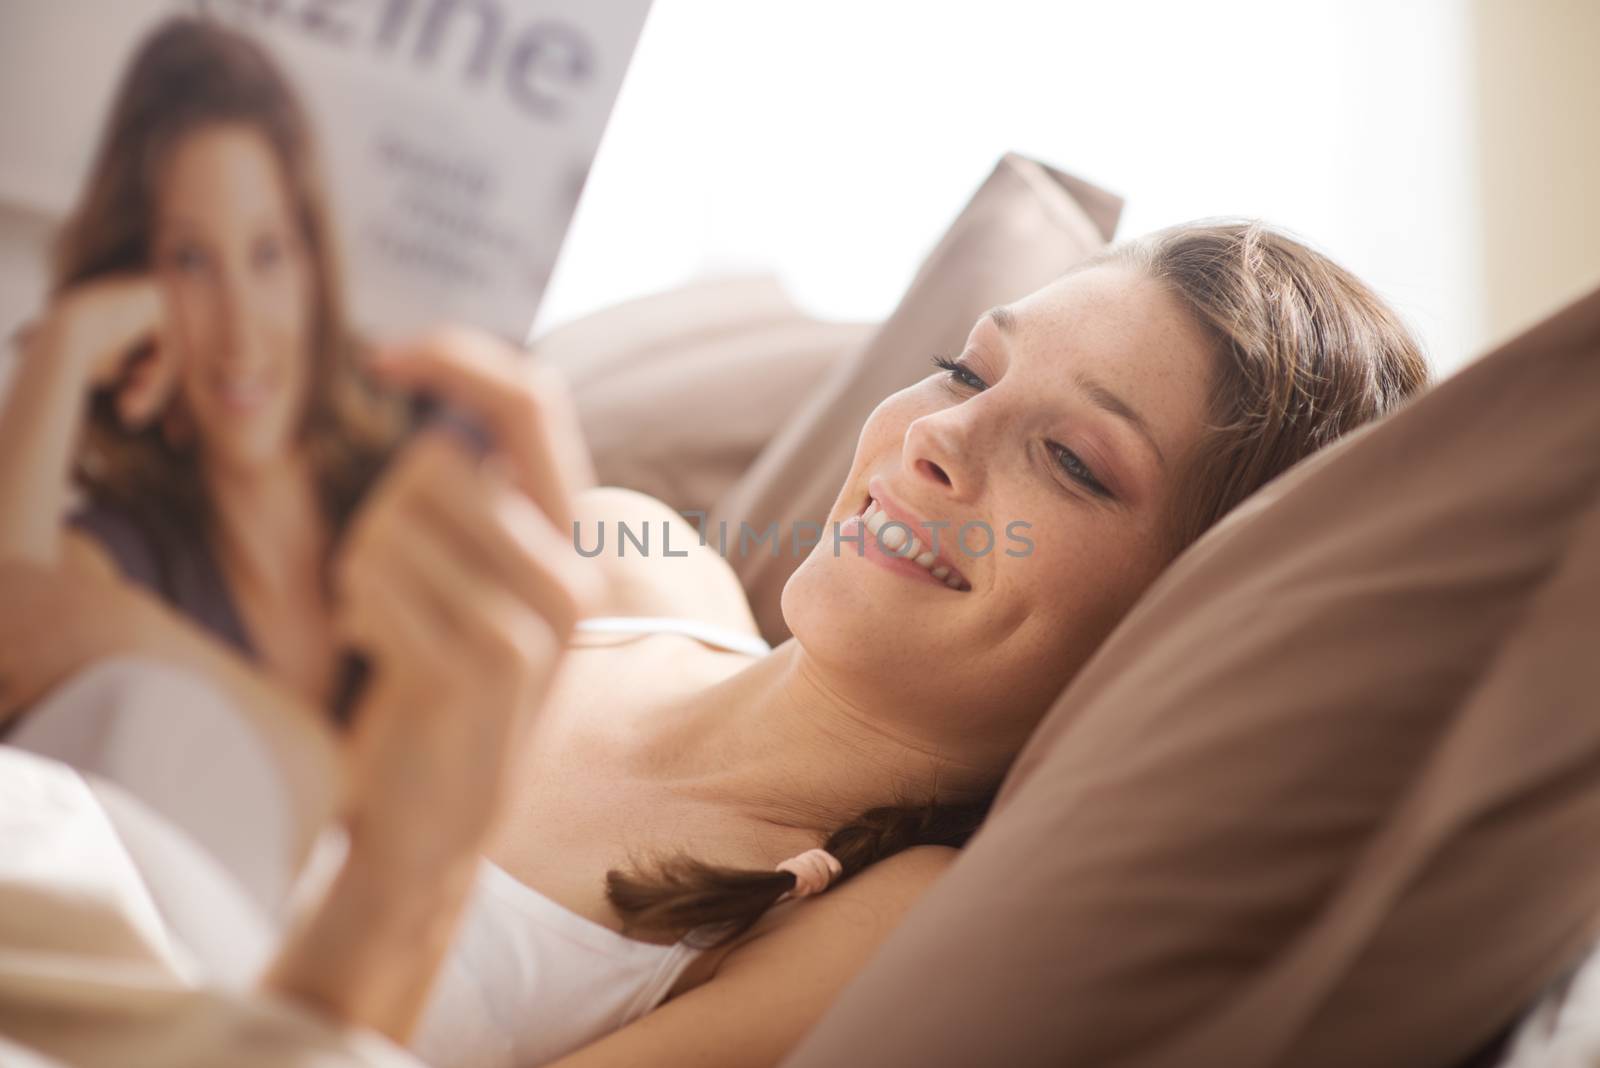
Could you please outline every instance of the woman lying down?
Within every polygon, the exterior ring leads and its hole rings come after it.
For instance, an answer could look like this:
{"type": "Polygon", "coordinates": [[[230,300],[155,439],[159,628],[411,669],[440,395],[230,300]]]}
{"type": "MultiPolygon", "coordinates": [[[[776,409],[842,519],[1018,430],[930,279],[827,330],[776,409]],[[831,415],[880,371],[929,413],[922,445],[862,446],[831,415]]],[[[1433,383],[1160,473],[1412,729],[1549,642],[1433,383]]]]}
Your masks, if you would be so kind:
{"type": "Polygon", "coordinates": [[[976,322],[963,349],[871,412],[819,544],[785,586],[781,608],[794,637],[765,652],[733,572],[685,526],[672,539],[689,557],[579,555],[569,530],[592,546],[597,524],[678,522],[666,506],[631,492],[589,487],[587,458],[563,393],[490,338],[452,329],[362,358],[344,330],[298,109],[268,63],[216,29],[181,23],[141,58],[149,69],[190,61],[212,82],[170,123],[131,108],[109,141],[154,165],[125,168],[105,152],[63,249],[53,298],[28,336],[0,427],[4,556],[50,563],[1,608],[0,658],[11,711],[94,658],[131,650],[206,670],[255,714],[323,725],[341,649],[362,649],[372,667],[350,730],[341,734],[349,856],[321,909],[286,941],[263,984],[341,1019],[385,1032],[439,1065],[777,1064],[979,826],[1009,763],[1057,694],[1173,557],[1267,479],[1425,386],[1426,365],[1399,320],[1360,282],[1315,252],[1259,224],[1183,226],[1119,246],[976,322]],[[477,417],[495,444],[486,458],[445,430],[385,439],[375,397],[427,389],[477,417]],[[139,205],[138,224],[111,256],[91,239],[105,204],[139,205]],[[639,624],[631,635],[592,625],[596,617],[677,617],[702,629],[639,624]],[[991,532],[1000,550],[976,555],[952,536],[963,526],[991,532]],[[76,470],[89,504],[64,525],[68,468],[76,470]],[[109,382],[119,391],[85,417],[86,397],[109,382]],[[140,347],[150,353],[132,376],[122,365],[140,347]]]}

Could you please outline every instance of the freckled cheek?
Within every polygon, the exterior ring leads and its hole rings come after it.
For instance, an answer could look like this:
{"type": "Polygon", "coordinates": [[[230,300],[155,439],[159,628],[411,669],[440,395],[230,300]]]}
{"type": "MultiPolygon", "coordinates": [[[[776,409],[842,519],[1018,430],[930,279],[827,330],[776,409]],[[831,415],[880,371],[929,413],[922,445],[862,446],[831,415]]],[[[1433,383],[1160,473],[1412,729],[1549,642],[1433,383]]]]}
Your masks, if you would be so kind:
{"type": "Polygon", "coordinates": [[[999,565],[1029,611],[1046,618],[1065,611],[1071,618],[1082,619],[1104,616],[1122,601],[1128,582],[1123,559],[1118,558],[1117,539],[1058,510],[1038,510],[1030,516],[1031,526],[1015,528],[1009,535],[1001,529],[999,565]],[[1004,550],[1011,549],[1020,555],[1006,556],[1004,550]]]}
{"type": "Polygon", "coordinates": [[[890,395],[875,407],[864,424],[857,446],[857,459],[873,459],[887,452],[898,452],[903,445],[908,428],[914,420],[939,408],[928,395],[928,386],[924,383],[919,383],[890,395]]]}

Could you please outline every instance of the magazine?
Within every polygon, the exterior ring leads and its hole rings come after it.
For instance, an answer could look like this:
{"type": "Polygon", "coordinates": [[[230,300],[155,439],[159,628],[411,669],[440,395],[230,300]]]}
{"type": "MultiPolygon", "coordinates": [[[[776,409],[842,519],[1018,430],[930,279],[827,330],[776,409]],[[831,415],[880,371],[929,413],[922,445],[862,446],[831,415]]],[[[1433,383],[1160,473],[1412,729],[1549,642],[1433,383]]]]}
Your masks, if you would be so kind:
{"type": "MultiPolygon", "coordinates": [[[[111,182],[104,171],[139,164],[118,159],[94,172],[98,152],[150,155],[190,113],[234,109],[281,140],[294,141],[294,117],[273,116],[284,95],[310,126],[309,145],[278,152],[298,199],[326,220],[326,287],[339,287],[348,324],[359,332],[391,336],[443,321],[468,323],[521,342],[531,326],[643,23],[650,0],[187,0],[7,0],[0,20],[0,208],[54,224],[81,213],[92,198],[121,196],[138,182],[111,182]],[[206,38],[174,29],[195,23],[219,31],[206,38]]],[[[106,205],[95,230],[105,239],[148,206],[106,205]]]]}

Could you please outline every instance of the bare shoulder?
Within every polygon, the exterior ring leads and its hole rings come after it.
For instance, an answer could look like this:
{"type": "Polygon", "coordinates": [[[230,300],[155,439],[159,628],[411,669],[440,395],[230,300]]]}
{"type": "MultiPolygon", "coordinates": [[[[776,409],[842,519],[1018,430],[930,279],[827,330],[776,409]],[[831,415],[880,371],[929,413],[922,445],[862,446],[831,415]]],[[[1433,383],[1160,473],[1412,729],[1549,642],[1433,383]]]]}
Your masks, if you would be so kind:
{"type": "Polygon", "coordinates": [[[697,619],[757,635],[758,631],[740,581],[730,565],[711,544],[702,544],[697,529],[666,503],[647,494],[622,487],[602,486],[580,492],[574,502],[578,546],[601,562],[610,579],[611,600],[604,608],[604,614],[667,616],[697,619]],[[620,531],[623,526],[630,532],[626,539],[620,531]]]}

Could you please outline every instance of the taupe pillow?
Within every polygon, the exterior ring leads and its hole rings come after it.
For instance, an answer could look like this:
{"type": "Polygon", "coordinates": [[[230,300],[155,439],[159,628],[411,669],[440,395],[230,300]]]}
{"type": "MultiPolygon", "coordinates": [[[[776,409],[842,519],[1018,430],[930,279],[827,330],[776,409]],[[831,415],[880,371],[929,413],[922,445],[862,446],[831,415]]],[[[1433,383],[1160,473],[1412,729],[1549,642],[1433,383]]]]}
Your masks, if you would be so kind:
{"type": "Polygon", "coordinates": [[[1032,160],[1007,153],[927,258],[894,313],[870,339],[838,362],[747,471],[711,511],[709,530],[726,521],[730,561],[744,586],[763,636],[774,645],[790,636],[779,609],[782,588],[805,555],[791,552],[793,531],[800,522],[822,525],[847,474],[860,430],[873,408],[884,398],[928,375],[930,355],[959,349],[977,318],[987,309],[1038,289],[1109,241],[1122,205],[1120,198],[1032,160]],[[733,551],[743,522],[759,533],[777,523],[782,551],[773,556],[770,542],[745,556],[733,551]]]}
{"type": "Polygon", "coordinates": [[[600,483],[642,490],[681,511],[706,512],[722,498],[839,359],[873,333],[875,324],[820,321],[799,310],[770,276],[710,279],[612,306],[556,329],[533,344],[534,358],[560,368],[568,379],[600,483]]]}
{"type": "Polygon", "coordinates": [[[1306,461],[1247,502],[1175,563],[1062,695],[1012,770],[990,821],[786,1064],[786,1068],[1080,1065],[1244,1068],[1450,1065],[1487,1046],[1585,949],[1600,908],[1600,326],[1600,292],[1456,375],[1400,412],[1306,461]]]}

